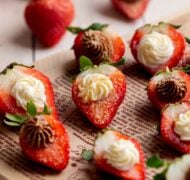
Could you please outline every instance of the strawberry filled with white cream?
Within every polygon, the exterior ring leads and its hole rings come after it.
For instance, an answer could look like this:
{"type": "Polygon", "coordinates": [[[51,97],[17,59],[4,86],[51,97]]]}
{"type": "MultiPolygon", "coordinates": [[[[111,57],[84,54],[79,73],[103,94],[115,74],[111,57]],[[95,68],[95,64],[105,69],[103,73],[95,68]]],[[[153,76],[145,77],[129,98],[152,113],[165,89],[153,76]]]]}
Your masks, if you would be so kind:
{"type": "Polygon", "coordinates": [[[183,56],[185,48],[185,40],[181,33],[176,30],[175,26],[168,24],[164,23],[160,23],[157,25],[145,25],[136,30],[135,34],[134,34],[130,44],[130,47],[133,55],[136,61],[146,69],[150,74],[154,74],[159,70],[163,69],[167,66],[170,68],[175,67],[183,56]]]}
{"type": "Polygon", "coordinates": [[[94,157],[97,167],[101,169],[106,172],[110,173],[119,177],[123,179],[133,180],[136,179],[141,180],[145,179],[144,159],[144,155],[141,147],[139,143],[134,139],[126,136],[122,134],[117,131],[110,130],[106,130],[103,134],[99,134],[95,142],[94,151],[94,157]]]}

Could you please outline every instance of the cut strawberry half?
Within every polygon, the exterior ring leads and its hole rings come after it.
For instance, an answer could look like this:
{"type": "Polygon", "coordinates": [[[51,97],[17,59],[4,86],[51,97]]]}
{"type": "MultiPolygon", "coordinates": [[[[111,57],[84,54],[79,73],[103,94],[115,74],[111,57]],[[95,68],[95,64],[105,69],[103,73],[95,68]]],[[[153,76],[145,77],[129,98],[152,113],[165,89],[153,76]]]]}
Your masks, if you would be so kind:
{"type": "Polygon", "coordinates": [[[115,32],[107,25],[96,23],[95,23],[84,29],[82,29],[78,27],[68,27],[68,30],[72,32],[73,33],[77,34],[76,39],[75,37],[73,48],[77,62],[79,62],[79,58],[83,55],[91,59],[93,63],[97,65],[103,62],[111,63],[115,63],[120,61],[125,52],[125,45],[121,37],[115,32]]]}
{"type": "Polygon", "coordinates": [[[110,65],[104,64],[99,66],[93,66],[79,74],[74,82],[72,86],[72,98],[76,105],[82,112],[90,121],[93,125],[99,128],[103,128],[110,124],[116,113],[119,106],[124,98],[126,90],[126,82],[124,74],[120,70],[110,65]]]}
{"type": "Polygon", "coordinates": [[[140,18],[143,14],[149,2],[149,0],[111,0],[111,1],[113,5],[116,9],[117,10],[129,19],[134,20],[140,18]]]}
{"type": "Polygon", "coordinates": [[[178,32],[172,25],[164,23],[158,23],[160,24],[154,26],[148,25],[146,25],[136,30],[135,34],[134,34],[130,44],[131,51],[136,61],[143,67],[151,74],[155,74],[156,72],[160,70],[164,70],[167,66],[170,68],[175,67],[183,56],[185,48],[185,40],[181,33],[178,32]]]}
{"type": "Polygon", "coordinates": [[[69,161],[69,141],[68,136],[65,129],[62,124],[58,121],[53,116],[47,115],[39,115],[41,116],[37,116],[33,119],[28,120],[21,128],[20,135],[19,134],[20,141],[20,145],[25,155],[30,159],[54,170],[60,171],[66,167],[69,161]]]}
{"type": "MultiPolygon", "coordinates": [[[[9,65],[6,69],[1,72],[0,77],[0,112],[3,116],[6,113],[25,113],[25,109],[20,104],[19,106],[16,97],[17,95],[20,99],[20,103],[22,100],[21,96],[22,97],[26,100],[31,101],[33,97],[29,94],[32,93],[33,95],[37,92],[41,94],[43,92],[39,92],[41,86],[43,86],[44,94],[46,100],[41,102],[42,106],[45,104],[52,109],[52,113],[56,118],[57,116],[57,112],[55,108],[54,97],[53,89],[50,82],[49,78],[37,70],[31,67],[29,67],[25,66],[14,63],[9,65]],[[15,91],[15,96],[13,96],[13,92],[12,91],[15,86],[16,82],[17,82],[22,79],[28,81],[27,83],[31,84],[30,79],[35,83],[35,79],[36,80],[38,84],[33,84],[35,85],[37,89],[32,88],[32,85],[21,87],[21,85],[17,86],[17,91],[15,91]],[[26,79],[24,78],[29,78],[29,81],[26,79]]],[[[38,95],[37,98],[39,98],[38,95]]]]}
{"type": "Polygon", "coordinates": [[[101,134],[97,137],[97,138],[95,142],[94,153],[94,157],[97,167],[106,172],[117,176],[123,179],[130,180],[144,180],[145,178],[144,156],[144,154],[140,144],[134,139],[126,136],[116,131],[108,130],[101,134]]]}
{"type": "Polygon", "coordinates": [[[74,15],[74,7],[71,1],[69,0],[31,0],[28,4],[25,9],[25,19],[29,27],[34,34],[43,45],[49,47],[54,45],[58,43],[66,31],[66,27],[70,24],[73,19],[74,15]]]}
{"type": "Polygon", "coordinates": [[[166,70],[154,75],[150,80],[148,84],[148,91],[147,91],[149,99],[156,108],[161,109],[167,105],[167,104],[172,103],[180,102],[183,100],[190,100],[190,76],[184,72],[180,70],[175,70],[169,71],[166,70]]]}
{"type": "Polygon", "coordinates": [[[172,147],[177,150],[183,153],[190,153],[190,138],[188,141],[189,135],[189,122],[190,102],[188,101],[183,101],[182,103],[176,104],[171,104],[166,108],[163,110],[162,115],[160,129],[161,135],[164,141],[172,147]]]}

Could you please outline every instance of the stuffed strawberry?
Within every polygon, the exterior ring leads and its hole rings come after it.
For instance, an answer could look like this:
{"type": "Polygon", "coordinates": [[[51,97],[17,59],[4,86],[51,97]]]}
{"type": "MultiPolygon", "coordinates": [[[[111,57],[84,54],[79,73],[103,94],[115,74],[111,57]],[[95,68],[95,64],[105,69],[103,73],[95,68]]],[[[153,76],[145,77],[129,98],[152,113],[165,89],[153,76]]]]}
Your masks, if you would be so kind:
{"type": "Polygon", "coordinates": [[[161,109],[165,106],[170,103],[174,103],[179,102],[183,100],[190,100],[190,76],[181,70],[173,70],[171,71],[168,69],[164,71],[160,71],[160,73],[154,75],[150,80],[148,84],[148,96],[150,100],[155,107],[159,109],[161,109]]]}
{"type": "Polygon", "coordinates": [[[116,131],[110,130],[108,130],[98,136],[95,142],[94,153],[94,157],[97,167],[104,171],[108,173],[110,173],[119,177],[122,179],[131,180],[145,180],[144,154],[140,144],[134,139],[126,136],[116,131]]]}
{"type": "Polygon", "coordinates": [[[72,98],[75,104],[90,121],[93,125],[99,128],[103,128],[109,125],[114,117],[116,113],[119,106],[124,98],[126,90],[126,80],[124,74],[119,70],[113,66],[107,64],[103,64],[98,66],[93,66],[91,62],[90,62],[88,58],[82,56],[80,59],[80,64],[84,64],[84,67],[82,68],[83,72],[80,73],[75,80],[72,86],[72,98]]]}
{"type": "Polygon", "coordinates": [[[167,65],[170,68],[175,67],[183,56],[185,48],[185,40],[181,33],[180,33],[176,30],[177,26],[172,25],[164,23],[160,23],[157,25],[145,25],[141,28],[137,29],[130,43],[130,47],[133,55],[136,61],[143,67],[151,74],[155,74],[157,71],[165,69],[167,65]]]}
{"type": "Polygon", "coordinates": [[[73,19],[74,15],[74,7],[71,1],[72,0],[30,0],[30,1],[25,10],[25,18],[26,22],[31,30],[41,43],[45,46],[49,47],[54,45],[58,43],[66,31],[66,27],[70,24],[73,19]]]}
{"type": "Polygon", "coordinates": [[[49,111],[47,106],[44,106],[44,110],[42,112],[38,112],[35,106],[31,101],[27,105],[27,115],[13,114],[6,114],[7,119],[3,121],[8,125],[13,126],[22,126],[19,135],[20,145],[22,150],[27,157],[35,162],[39,163],[52,169],[59,171],[63,169],[67,166],[69,159],[69,143],[68,136],[65,129],[59,120],[52,116],[49,111]]]}
{"type": "Polygon", "coordinates": [[[168,107],[163,110],[162,115],[160,127],[160,132],[162,137],[164,141],[175,149],[183,153],[190,153],[190,106],[190,101],[184,101],[180,103],[172,104],[168,105],[168,107]]]}
{"type": "Polygon", "coordinates": [[[149,0],[111,0],[112,3],[115,8],[126,17],[129,19],[134,20],[140,18],[143,14],[149,2],[149,0]]]}
{"type": "Polygon", "coordinates": [[[32,101],[33,101],[35,105],[38,109],[39,110],[43,109],[45,103],[46,105],[52,109],[52,114],[56,117],[57,117],[57,113],[55,108],[53,88],[52,87],[49,78],[34,68],[14,63],[12,63],[5,69],[0,73],[0,112],[3,116],[6,113],[25,113],[27,102],[32,101]]]}
{"type": "Polygon", "coordinates": [[[103,24],[95,23],[84,29],[82,29],[78,27],[68,27],[67,29],[73,33],[77,34],[77,35],[74,42],[73,48],[77,61],[79,61],[80,56],[83,55],[91,59],[93,63],[97,65],[103,62],[111,63],[115,63],[119,62],[124,54],[125,50],[125,46],[123,41],[121,37],[115,32],[110,28],[110,26],[103,24]]]}

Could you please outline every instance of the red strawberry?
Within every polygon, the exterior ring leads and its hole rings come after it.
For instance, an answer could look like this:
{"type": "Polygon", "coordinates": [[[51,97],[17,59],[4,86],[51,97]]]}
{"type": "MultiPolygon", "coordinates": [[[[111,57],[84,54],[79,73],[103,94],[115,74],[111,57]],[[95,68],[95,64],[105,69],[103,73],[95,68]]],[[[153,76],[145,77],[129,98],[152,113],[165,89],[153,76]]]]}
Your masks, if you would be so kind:
{"type": "Polygon", "coordinates": [[[135,34],[134,34],[130,44],[130,47],[133,55],[136,61],[146,69],[150,74],[154,74],[159,70],[163,70],[167,66],[170,68],[175,67],[183,56],[185,48],[185,40],[183,36],[175,29],[173,25],[168,24],[164,23],[158,23],[160,24],[154,26],[148,25],[146,25],[136,30],[135,34]]]}
{"type": "Polygon", "coordinates": [[[103,64],[99,66],[93,66],[79,74],[73,84],[72,89],[72,98],[76,105],[84,114],[91,122],[93,125],[99,128],[103,128],[110,124],[115,114],[125,95],[126,89],[126,82],[124,74],[116,68],[110,65],[103,64]]]}
{"type": "MultiPolygon", "coordinates": [[[[15,83],[20,79],[31,77],[39,81],[43,84],[44,88],[44,92],[46,99],[46,101],[41,104],[46,103],[48,107],[49,107],[53,110],[52,114],[56,117],[57,117],[57,113],[55,108],[54,97],[53,89],[50,82],[49,78],[37,70],[31,67],[26,67],[28,66],[20,65],[15,63],[11,63],[4,71],[1,72],[0,77],[0,113],[4,115],[6,113],[24,113],[25,111],[21,105],[18,105],[17,100],[13,95],[12,91],[15,86],[15,83]]],[[[21,90],[20,93],[21,94],[25,93],[26,97],[26,98],[29,102],[31,100],[28,95],[29,89],[25,88],[25,92],[21,90]]],[[[30,90],[34,91],[31,89],[30,89],[30,90]]]]}
{"type": "Polygon", "coordinates": [[[37,116],[34,118],[29,120],[22,126],[19,137],[20,139],[20,145],[25,155],[30,159],[36,162],[46,166],[52,169],[59,171],[63,169],[67,166],[69,159],[69,143],[68,136],[65,129],[62,124],[58,121],[53,116],[47,115],[39,115],[41,116],[37,116]]]}
{"type": "Polygon", "coordinates": [[[31,30],[34,34],[44,46],[48,46],[46,47],[52,46],[59,42],[61,38],[64,34],[66,31],[65,27],[66,27],[70,24],[73,19],[74,15],[74,7],[71,1],[72,0],[31,0],[27,6],[25,10],[25,18],[28,25],[31,30]]]}
{"type": "Polygon", "coordinates": [[[187,138],[189,134],[189,121],[190,115],[189,117],[190,111],[190,102],[188,101],[183,101],[182,103],[178,104],[171,104],[166,108],[163,110],[162,115],[160,129],[161,135],[164,141],[175,149],[183,153],[190,153],[190,140],[187,139],[187,138]]]}
{"type": "Polygon", "coordinates": [[[105,132],[104,133],[104,134],[99,135],[95,142],[94,153],[94,157],[97,167],[101,169],[106,172],[110,173],[119,177],[123,179],[130,180],[145,180],[144,154],[140,144],[134,139],[126,136],[116,131],[113,131],[109,130],[105,132]]]}
{"type": "Polygon", "coordinates": [[[129,19],[134,20],[140,18],[143,14],[149,2],[149,0],[111,0],[111,1],[113,5],[116,9],[117,10],[129,19]]]}
{"type": "Polygon", "coordinates": [[[190,100],[190,76],[184,72],[180,70],[174,70],[170,71],[163,71],[158,74],[154,75],[151,79],[148,84],[148,96],[150,100],[155,107],[159,109],[161,109],[165,106],[170,103],[174,103],[179,102],[183,100],[190,100]]]}
{"type": "Polygon", "coordinates": [[[92,60],[93,64],[97,64],[97,65],[103,62],[107,62],[114,63],[119,62],[124,54],[125,50],[125,46],[123,41],[122,38],[107,25],[99,24],[100,23],[95,23],[86,28],[87,29],[83,29],[76,27],[68,27],[68,30],[76,34],[77,32],[77,35],[75,39],[73,47],[74,51],[77,60],[78,62],[81,55],[82,55],[86,56],[92,60]]]}

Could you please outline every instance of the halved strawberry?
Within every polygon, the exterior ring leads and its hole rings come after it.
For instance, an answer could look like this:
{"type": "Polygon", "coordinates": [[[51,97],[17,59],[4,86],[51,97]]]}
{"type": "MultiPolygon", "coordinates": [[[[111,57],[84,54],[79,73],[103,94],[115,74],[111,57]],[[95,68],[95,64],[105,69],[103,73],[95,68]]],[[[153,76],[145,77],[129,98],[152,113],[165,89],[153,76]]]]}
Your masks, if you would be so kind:
{"type": "Polygon", "coordinates": [[[136,61],[141,65],[151,74],[155,74],[158,70],[162,70],[166,68],[167,65],[170,68],[175,67],[183,56],[185,48],[185,40],[181,33],[178,32],[172,25],[164,23],[160,23],[157,25],[145,25],[141,28],[137,29],[130,43],[130,47],[133,55],[136,61]]]}
{"type": "Polygon", "coordinates": [[[95,142],[94,151],[94,157],[97,167],[106,172],[110,173],[119,177],[123,179],[130,180],[144,180],[145,178],[144,156],[144,154],[140,144],[134,139],[130,137],[128,137],[116,131],[108,130],[101,134],[97,137],[97,138],[95,142]]]}
{"type": "Polygon", "coordinates": [[[64,34],[66,31],[66,27],[70,24],[73,19],[74,15],[74,7],[71,1],[72,0],[31,0],[27,6],[26,5],[25,14],[25,19],[29,27],[34,34],[44,46],[52,46],[59,42],[61,38],[64,34]]]}
{"type": "Polygon", "coordinates": [[[83,55],[91,59],[93,63],[97,65],[103,62],[115,63],[120,61],[125,51],[125,45],[121,37],[115,32],[110,28],[110,26],[97,23],[95,23],[84,29],[82,29],[78,27],[68,27],[68,30],[77,35],[74,41],[73,49],[76,57],[76,60],[79,61],[80,56],[83,55]]]}
{"type": "Polygon", "coordinates": [[[22,124],[21,130],[19,135],[20,145],[25,155],[30,159],[36,162],[55,170],[59,171],[63,169],[67,166],[69,159],[69,141],[68,136],[65,129],[61,123],[51,115],[41,115],[29,120],[23,125],[22,124]]]}
{"type": "Polygon", "coordinates": [[[57,117],[57,113],[55,108],[54,97],[53,89],[50,82],[49,78],[37,70],[31,67],[26,67],[28,66],[21,65],[14,63],[12,63],[3,70],[0,75],[0,112],[3,116],[6,113],[25,113],[25,109],[27,109],[18,104],[16,97],[16,92],[18,93],[19,91],[19,97],[24,96],[25,102],[33,100],[29,93],[36,94],[34,93],[42,90],[38,89],[42,86],[44,87],[44,92],[39,92],[44,94],[46,100],[43,103],[43,98],[40,100],[42,105],[47,104],[47,106],[51,108],[53,112],[51,113],[56,117],[57,117]],[[27,78],[34,80],[36,79],[38,81],[36,82],[40,84],[40,87],[37,85],[36,90],[32,88],[32,84],[30,87],[30,85],[26,87],[21,87],[16,86],[18,91],[14,91],[15,93],[15,97],[13,94],[13,88],[15,88],[16,83],[20,80],[26,80],[27,78]]]}
{"type": "Polygon", "coordinates": [[[190,119],[189,115],[190,111],[190,102],[188,101],[183,101],[182,103],[176,104],[172,104],[168,105],[168,107],[163,110],[162,115],[161,121],[160,128],[161,135],[164,141],[175,149],[183,153],[190,153],[190,140],[189,123],[190,119]],[[189,137],[189,141],[188,139],[189,137]]]}
{"type": "Polygon", "coordinates": [[[111,0],[111,1],[113,5],[116,9],[117,10],[129,19],[134,20],[140,18],[143,14],[149,2],[149,0],[111,0]]]}
{"type": "Polygon", "coordinates": [[[95,126],[99,128],[103,128],[110,124],[115,115],[118,108],[124,98],[126,90],[126,82],[124,74],[120,70],[110,65],[104,64],[97,66],[93,66],[79,74],[74,82],[72,86],[72,98],[76,105],[82,112],[91,122],[95,126]]]}
{"type": "Polygon", "coordinates": [[[190,100],[190,76],[181,70],[171,70],[173,71],[166,70],[154,75],[150,80],[148,84],[148,88],[147,91],[149,99],[156,108],[161,109],[168,104],[171,103],[181,102],[183,100],[190,100]]]}

